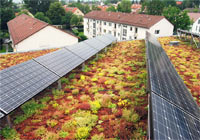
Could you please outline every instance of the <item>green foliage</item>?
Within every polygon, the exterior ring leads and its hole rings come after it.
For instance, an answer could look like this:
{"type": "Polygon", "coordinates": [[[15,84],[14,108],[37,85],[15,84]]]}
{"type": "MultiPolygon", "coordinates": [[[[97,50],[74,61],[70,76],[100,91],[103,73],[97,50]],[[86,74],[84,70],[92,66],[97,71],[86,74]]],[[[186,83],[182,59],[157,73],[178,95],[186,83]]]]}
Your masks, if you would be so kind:
{"type": "Polygon", "coordinates": [[[45,16],[43,12],[37,12],[34,17],[40,20],[48,23],[51,24],[51,23],[50,19],[46,16],[45,16]]]}
{"type": "Polygon", "coordinates": [[[36,137],[40,137],[44,135],[48,132],[46,128],[43,126],[41,126],[35,130],[34,133],[36,137]]]}
{"type": "Polygon", "coordinates": [[[61,130],[65,132],[70,132],[74,130],[77,124],[76,121],[72,120],[68,120],[70,121],[65,122],[62,126],[61,130]]]}
{"type": "Polygon", "coordinates": [[[8,127],[3,128],[1,131],[0,129],[0,134],[6,139],[20,140],[19,139],[19,135],[18,135],[16,130],[8,127]]]}
{"type": "Polygon", "coordinates": [[[62,23],[62,16],[66,15],[65,14],[65,11],[61,4],[58,2],[53,2],[55,3],[51,3],[48,12],[47,10],[47,14],[48,18],[52,21],[52,24],[57,25],[63,24],[62,23]]]}
{"type": "Polygon", "coordinates": [[[78,36],[79,37],[79,41],[83,41],[88,39],[87,36],[85,36],[83,32],[80,32],[78,36]]]}
{"type": "Polygon", "coordinates": [[[84,72],[89,72],[91,69],[86,65],[85,64],[82,70],[84,72]]]}
{"type": "Polygon", "coordinates": [[[68,12],[67,13],[66,11],[65,16],[62,17],[62,24],[66,25],[66,29],[70,29],[70,22],[73,15],[74,14],[70,11],[68,12]]]}
{"type": "Polygon", "coordinates": [[[58,124],[58,121],[56,120],[47,120],[47,125],[53,128],[54,127],[58,124]]]}
{"type": "Polygon", "coordinates": [[[112,103],[108,105],[108,108],[112,108],[110,109],[115,108],[116,108],[117,105],[112,103]]]}
{"type": "Polygon", "coordinates": [[[129,0],[122,0],[120,4],[119,4],[117,8],[118,12],[122,12],[129,13],[131,12],[131,1],[129,0]]]}
{"type": "Polygon", "coordinates": [[[163,10],[165,5],[164,5],[163,1],[159,0],[155,0],[147,2],[147,6],[146,4],[147,8],[147,14],[152,15],[162,15],[163,10]]]}
{"type": "Polygon", "coordinates": [[[14,11],[12,7],[13,7],[13,2],[10,0],[1,0],[0,15],[1,16],[0,21],[0,26],[1,24],[0,29],[2,30],[6,30],[8,29],[7,24],[7,22],[14,18],[15,16],[14,11]]]}
{"type": "Polygon", "coordinates": [[[134,110],[123,109],[122,118],[123,118],[127,121],[130,122],[134,122],[134,123],[138,121],[139,119],[139,115],[138,114],[134,112],[134,110]]]}
{"type": "Polygon", "coordinates": [[[34,14],[38,12],[42,12],[44,13],[48,10],[51,3],[56,1],[58,0],[23,0],[24,3],[26,8],[30,10],[30,12],[34,14]]]}
{"type": "Polygon", "coordinates": [[[52,97],[47,96],[45,97],[44,97],[41,99],[40,100],[41,104],[42,102],[43,104],[48,102],[51,98],[52,97]]]}
{"type": "Polygon", "coordinates": [[[64,95],[64,91],[56,89],[54,89],[53,88],[52,93],[54,96],[54,98],[59,98],[63,96],[64,95]]]}
{"type": "Polygon", "coordinates": [[[14,124],[18,124],[22,122],[27,119],[27,116],[25,115],[19,115],[18,117],[17,115],[14,121],[14,124]]]}
{"type": "Polygon", "coordinates": [[[68,78],[63,77],[63,78],[60,79],[62,84],[65,84],[63,83],[68,84],[70,83],[68,78]]]}
{"type": "Polygon", "coordinates": [[[91,101],[90,103],[91,109],[93,113],[97,113],[98,111],[101,107],[101,105],[99,101],[97,100],[95,101],[91,101]]]}
{"type": "Polygon", "coordinates": [[[60,138],[66,138],[69,134],[69,133],[64,131],[60,131],[59,134],[60,138]]]}
{"type": "Polygon", "coordinates": [[[105,10],[107,11],[116,12],[116,10],[114,6],[112,5],[105,10]]]}
{"type": "Polygon", "coordinates": [[[72,29],[73,32],[77,37],[79,33],[80,32],[76,29],[72,29]]]}
{"type": "Polygon", "coordinates": [[[169,20],[174,26],[174,28],[175,32],[178,28],[186,30],[188,30],[190,27],[191,22],[189,16],[188,16],[186,11],[181,11],[179,8],[170,6],[169,7],[164,9],[163,14],[164,17],[165,15],[165,18],[169,20]]]}
{"type": "Polygon", "coordinates": [[[72,3],[67,6],[70,7],[77,7],[78,8],[85,14],[91,11],[89,5],[87,4],[82,4],[78,2],[76,3],[72,3]]]}
{"type": "Polygon", "coordinates": [[[74,79],[76,74],[75,73],[71,73],[68,78],[70,79],[74,79]]]}
{"type": "Polygon", "coordinates": [[[77,129],[76,134],[76,138],[78,139],[82,139],[80,140],[85,139],[88,137],[89,137],[90,133],[89,132],[89,128],[87,127],[81,127],[77,129]]]}
{"type": "Polygon", "coordinates": [[[92,5],[92,10],[100,11],[101,9],[95,5],[92,5]]]}
{"type": "Polygon", "coordinates": [[[83,17],[81,16],[73,15],[70,21],[70,25],[73,26],[81,26],[83,21],[83,17]]]}
{"type": "Polygon", "coordinates": [[[92,139],[90,140],[104,140],[105,138],[104,134],[102,133],[100,134],[96,134],[90,138],[92,139]]]}
{"type": "Polygon", "coordinates": [[[72,89],[72,94],[75,95],[77,95],[79,93],[79,89],[74,89],[73,91],[72,89]]]}

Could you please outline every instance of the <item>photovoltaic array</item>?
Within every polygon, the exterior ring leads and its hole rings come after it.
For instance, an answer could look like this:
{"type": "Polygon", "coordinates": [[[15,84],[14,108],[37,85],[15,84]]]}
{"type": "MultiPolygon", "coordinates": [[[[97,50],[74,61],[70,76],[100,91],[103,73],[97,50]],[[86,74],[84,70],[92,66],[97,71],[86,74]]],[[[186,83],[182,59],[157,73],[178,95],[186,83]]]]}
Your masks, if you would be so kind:
{"type": "Polygon", "coordinates": [[[109,38],[105,34],[104,37],[97,40],[96,38],[91,39],[93,44],[89,46],[90,40],[85,41],[71,46],[67,46],[64,48],[39,57],[25,62],[8,68],[0,71],[0,112],[0,118],[8,114],[15,109],[24,103],[56,81],[60,78],[65,75],[78,66],[90,58],[109,45],[116,41],[116,38],[109,36],[109,38]],[[107,38],[109,39],[104,40],[100,40],[107,38]],[[85,42],[89,42],[88,44],[85,42]]]}
{"type": "Polygon", "coordinates": [[[154,36],[147,32],[146,44],[147,48],[148,73],[149,77],[150,86],[151,94],[150,98],[151,104],[151,111],[150,111],[152,115],[151,122],[152,123],[151,128],[152,131],[150,135],[153,135],[153,139],[195,139],[200,137],[200,110],[198,106],[194,100],[191,94],[188,90],[183,81],[178,74],[170,60],[164,50],[160,44],[154,36]]]}

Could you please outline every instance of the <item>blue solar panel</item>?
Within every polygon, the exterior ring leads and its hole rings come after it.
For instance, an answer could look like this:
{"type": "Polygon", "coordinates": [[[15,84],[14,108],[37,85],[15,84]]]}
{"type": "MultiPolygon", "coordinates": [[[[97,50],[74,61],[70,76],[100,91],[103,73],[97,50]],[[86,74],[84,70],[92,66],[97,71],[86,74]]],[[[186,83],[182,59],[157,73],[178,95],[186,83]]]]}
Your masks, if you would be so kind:
{"type": "Polygon", "coordinates": [[[83,42],[80,42],[80,43],[70,46],[65,47],[65,48],[81,58],[85,60],[89,59],[91,57],[97,53],[99,52],[97,51],[99,50],[95,49],[89,45],[83,42]]]}
{"type": "Polygon", "coordinates": [[[86,43],[92,47],[100,51],[101,50],[107,46],[102,42],[96,39],[97,38],[91,38],[93,39],[85,40],[84,43],[86,43]]]}
{"type": "Polygon", "coordinates": [[[101,41],[102,42],[107,46],[110,45],[113,41],[109,38],[104,35],[105,36],[97,36],[96,39],[101,41]]]}
{"type": "Polygon", "coordinates": [[[153,139],[158,140],[196,140],[200,138],[200,121],[193,117],[189,115],[182,110],[160,97],[153,93],[151,94],[152,112],[152,117],[153,135],[153,139]]]}
{"type": "Polygon", "coordinates": [[[46,67],[50,70],[52,71],[61,77],[65,75],[79,65],[84,62],[84,60],[80,58],[80,57],[69,51],[65,49],[61,49],[53,52],[37,58],[35,60],[46,67]]]}
{"type": "Polygon", "coordinates": [[[39,64],[33,60],[31,60],[8,68],[0,71],[0,100],[0,108],[3,112],[7,114],[28,100],[47,87],[60,78],[55,74],[39,64]]]}
{"type": "Polygon", "coordinates": [[[110,39],[113,41],[111,42],[117,41],[117,38],[110,34],[107,34],[103,35],[110,39]]]}

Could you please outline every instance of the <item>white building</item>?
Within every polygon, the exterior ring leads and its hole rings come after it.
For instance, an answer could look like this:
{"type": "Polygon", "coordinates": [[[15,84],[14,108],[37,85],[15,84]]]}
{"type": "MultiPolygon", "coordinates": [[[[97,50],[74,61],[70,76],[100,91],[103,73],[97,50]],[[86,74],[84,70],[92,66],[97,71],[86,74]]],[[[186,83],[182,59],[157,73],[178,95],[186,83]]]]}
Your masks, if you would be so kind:
{"type": "Polygon", "coordinates": [[[188,13],[188,15],[193,22],[192,27],[191,25],[191,30],[190,31],[195,33],[199,33],[200,35],[200,13],[188,13]]]}
{"type": "Polygon", "coordinates": [[[169,36],[173,35],[173,31],[174,27],[166,18],[162,16],[158,16],[139,14],[132,14],[116,12],[93,11],[92,11],[84,16],[84,34],[89,38],[108,33],[113,35],[113,36],[117,37],[118,40],[125,40],[140,39],[144,39],[146,31],[148,31],[153,34],[160,37],[163,36],[169,36]]]}
{"type": "Polygon", "coordinates": [[[52,48],[56,48],[64,46],[71,45],[78,43],[78,39],[77,37],[57,28],[44,22],[39,20],[23,14],[23,15],[18,16],[12,20],[11,19],[8,23],[7,22],[10,35],[10,39],[12,40],[12,45],[14,52],[21,51],[26,51],[43,49],[52,48]]]}

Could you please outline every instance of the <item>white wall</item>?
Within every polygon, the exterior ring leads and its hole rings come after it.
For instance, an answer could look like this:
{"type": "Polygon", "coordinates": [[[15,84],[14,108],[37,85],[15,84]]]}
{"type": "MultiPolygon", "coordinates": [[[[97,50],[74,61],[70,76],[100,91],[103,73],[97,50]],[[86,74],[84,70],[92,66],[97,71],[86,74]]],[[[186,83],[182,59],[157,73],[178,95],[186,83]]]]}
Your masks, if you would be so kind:
{"type": "Polygon", "coordinates": [[[89,38],[91,38],[100,35],[107,34],[111,34],[116,37],[118,41],[123,40],[143,39],[145,38],[146,32],[147,31],[148,31],[153,34],[155,34],[155,30],[160,30],[159,34],[155,35],[158,36],[169,36],[173,35],[173,26],[168,20],[164,19],[163,19],[157,23],[149,29],[130,25],[123,24],[110,22],[106,21],[95,20],[93,19],[84,18],[84,34],[89,38]],[[127,33],[124,37],[123,31],[124,29],[127,30],[127,33]],[[94,26],[94,22],[96,25],[95,29],[93,26],[94,26]],[[106,22],[106,25],[103,23],[106,22]],[[137,29],[137,34],[136,31],[136,27],[137,29]],[[111,27],[110,25],[109,23],[111,23],[111,27]],[[93,32],[95,31],[96,33],[93,32]],[[88,21],[89,19],[89,23],[88,21]],[[116,23],[116,27],[115,25],[116,23]],[[105,31],[107,32],[104,32],[105,31]]]}
{"type": "Polygon", "coordinates": [[[169,21],[164,18],[164,19],[161,20],[150,28],[149,32],[153,34],[158,37],[168,36],[172,36],[173,34],[174,27],[169,21]],[[160,30],[159,34],[155,34],[155,30],[160,30]]]}
{"type": "Polygon", "coordinates": [[[191,31],[195,33],[199,33],[200,35],[200,24],[198,24],[198,22],[200,19],[200,18],[194,22],[192,26],[191,31]]]}
{"type": "Polygon", "coordinates": [[[57,29],[51,26],[48,26],[46,27],[34,34],[29,37],[18,44],[14,46],[17,48],[14,50],[19,51],[24,51],[33,50],[49,48],[53,48],[62,47],[66,45],[72,45],[78,43],[78,38],[75,37],[71,35],[57,29]]]}

